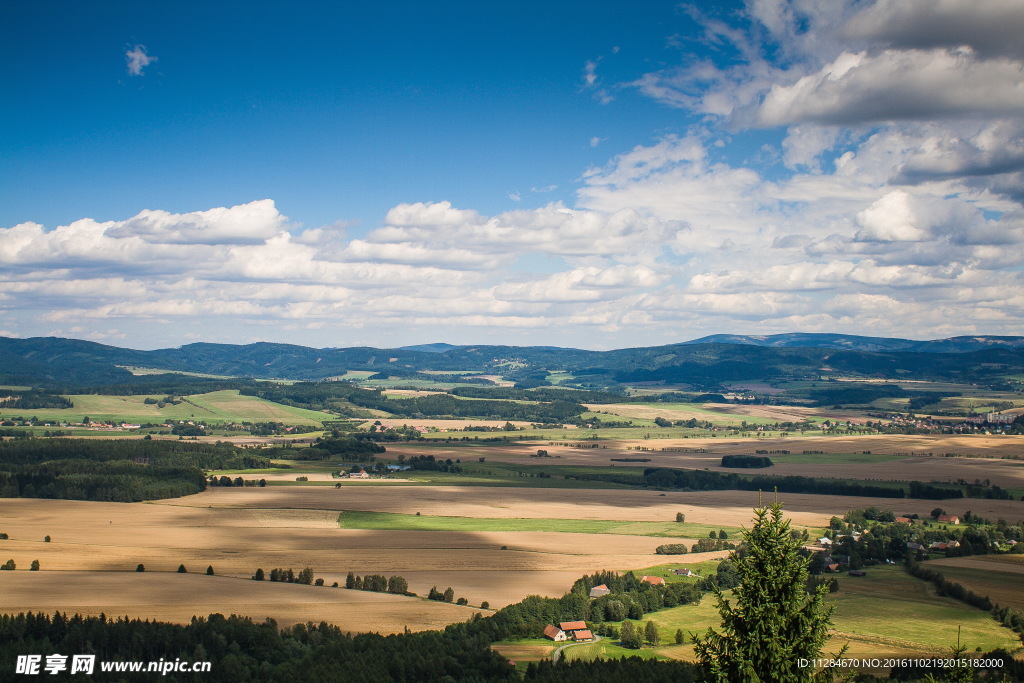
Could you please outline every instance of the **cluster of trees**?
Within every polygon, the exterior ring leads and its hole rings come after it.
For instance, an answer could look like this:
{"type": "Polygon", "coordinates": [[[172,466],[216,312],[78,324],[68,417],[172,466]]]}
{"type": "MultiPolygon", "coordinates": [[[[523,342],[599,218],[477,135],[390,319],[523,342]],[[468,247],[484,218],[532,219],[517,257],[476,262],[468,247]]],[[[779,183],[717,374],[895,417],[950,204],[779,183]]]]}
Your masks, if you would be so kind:
{"type": "Polygon", "coordinates": [[[412,470],[435,471],[454,473],[461,473],[462,469],[458,461],[454,461],[449,458],[444,460],[436,459],[431,455],[423,455],[419,456],[413,456],[404,461],[412,470]]]}
{"type": "MultiPolygon", "coordinates": [[[[255,580],[260,581],[268,579],[273,582],[295,583],[306,585],[312,585],[314,581],[314,572],[312,568],[307,567],[296,574],[290,567],[289,569],[273,568],[267,576],[262,568],[258,568],[252,578],[255,580]]],[[[321,579],[319,585],[323,585],[321,579]]]]}
{"type": "Polygon", "coordinates": [[[306,461],[319,461],[336,458],[340,458],[350,462],[367,463],[374,462],[377,455],[386,452],[386,448],[371,440],[355,438],[351,436],[336,433],[328,438],[319,438],[309,448],[300,448],[288,449],[287,456],[292,459],[306,461]]]}
{"type": "Polygon", "coordinates": [[[33,497],[127,502],[185,496],[205,490],[207,482],[202,469],[240,469],[269,467],[269,460],[226,444],[140,440],[40,439],[0,441],[0,497],[33,497]]]}
{"type": "Polygon", "coordinates": [[[37,390],[19,391],[11,389],[0,389],[0,405],[6,410],[60,409],[74,408],[74,403],[66,397],[37,390]]]}
{"type": "Polygon", "coordinates": [[[731,549],[735,548],[735,544],[723,539],[712,536],[711,537],[699,539],[692,547],[692,552],[697,553],[710,552],[714,551],[731,549]]]}
{"type": "Polygon", "coordinates": [[[346,578],[345,588],[350,589],[406,595],[416,595],[408,590],[408,584],[406,578],[399,576],[368,575],[361,577],[349,571],[346,578]]]}
{"type": "Polygon", "coordinates": [[[219,476],[211,475],[208,480],[208,486],[215,487],[266,487],[266,479],[252,480],[246,480],[239,476],[232,479],[225,475],[219,476]]]}
{"type": "MultiPolygon", "coordinates": [[[[908,495],[908,491],[900,487],[877,486],[868,484],[851,483],[839,480],[794,476],[757,476],[747,477],[732,473],[724,473],[701,470],[686,470],[659,468],[648,468],[644,470],[643,483],[648,486],[669,489],[700,490],[777,490],[782,492],[893,498],[902,498],[908,495]]],[[[917,498],[940,499],[963,497],[963,492],[958,488],[930,485],[919,482],[909,482],[909,497],[917,498]]]]}
{"type": "Polygon", "coordinates": [[[439,591],[435,585],[428,592],[427,598],[431,600],[447,602],[450,603],[455,600],[453,587],[449,587],[443,591],[439,591]]]}
{"type": "Polygon", "coordinates": [[[656,548],[656,554],[671,555],[685,554],[689,552],[689,548],[684,544],[681,543],[677,544],[665,544],[661,545],[656,548]]]}
{"type": "Polygon", "coordinates": [[[579,616],[574,618],[602,622],[619,622],[625,619],[640,619],[645,614],[666,608],[699,601],[702,591],[691,583],[675,582],[657,586],[641,581],[631,572],[622,573],[602,571],[591,575],[585,575],[576,581],[568,594],[561,599],[564,607],[575,605],[579,616]],[[588,597],[591,589],[603,584],[612,592],[592,600],[588,597]]]}
{"type": "Polygon", "coordinates": [[[724,455],[721,460],[721,466],[731,468],[763,468],[772,467],[774,464],[770,457],[753,455],[724,455]]]}

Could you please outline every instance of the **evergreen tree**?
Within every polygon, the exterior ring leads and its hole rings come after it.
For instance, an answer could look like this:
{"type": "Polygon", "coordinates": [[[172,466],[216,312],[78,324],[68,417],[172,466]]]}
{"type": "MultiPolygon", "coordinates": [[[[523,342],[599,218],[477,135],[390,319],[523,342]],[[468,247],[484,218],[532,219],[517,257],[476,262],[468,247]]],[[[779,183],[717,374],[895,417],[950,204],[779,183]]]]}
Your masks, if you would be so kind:
{"type": "Polygon", "coordinates": [[[206,575],[210,576],[214,576],[214,571],[212,565],[209,565],[206,571],[206,575]]]}
{"type": "Polygon", "coordinates": [[[178,573],[187,573],[187,571],[186,567],[182,564],[180,564],[177,570],[178,573]]]}
{"type": "Polygon", "coordinates": [[[806,592],[809,559],[800,554],[801,543],[790,535],[789,521],[782,518],[782,505],[777,502],[766,507],[756,508],[753,528],[744,534],[746,551],[742,556],[734,552],[732,560],[740,577],[731,602],[714,586],[722,622],[721,633],[709,629],[705,636],[694,636],[695,651],[711,680],[732,683],[754,683],[762,681],[809,681],[815,676],[812,667],[799,667],[798,660],[818,658],[825,641],[833,607],[824,604],[829,587],[820,585],[810,597],[806,592]]]}
{"type": "Polygon", "coordinates": [[[37,560],[33,560],[31,564],[30,569],[32,571],[39,571],[40,567],[39,561],[37,560]]]}
{"type": "Polygon", "coordinates": [[[265,580],[265,571],[258,567],[253,577],[252,576],[253,580],[261,581],[265,580]]]}
{"type": "Polygon", "coordinates": [[[139,563],[136,568],[135,572],[144,572],[145,568],[143,563],[139,563]]]}
{"type": "Polygon", "coordinates": [[[660,639],[657,628],[654,622],[648,619],[645,626],[645,633],[644,640],[649,644],[653,646],[659,645],[660,639]]]}
{"type": "Polygon", "coordinates": [[[622,626],[620,636],[620,643],[622,647],[633,649],[640,649],[642,646],[642,637],[634,623],[630,621],[625,621],[622,626]]]}

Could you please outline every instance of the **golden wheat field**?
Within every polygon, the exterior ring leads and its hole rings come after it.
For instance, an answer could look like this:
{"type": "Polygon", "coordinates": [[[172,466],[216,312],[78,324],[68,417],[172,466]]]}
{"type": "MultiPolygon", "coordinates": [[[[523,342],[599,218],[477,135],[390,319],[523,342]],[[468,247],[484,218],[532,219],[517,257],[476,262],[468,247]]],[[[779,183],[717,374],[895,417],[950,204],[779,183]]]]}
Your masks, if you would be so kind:
{"type": "MultiPolygon", "coordinates": [[[[0,542],[0,562],[13,558],[19,570],[0,573],[0,612],[54,608],[186,620],[194,614],[241,613],[260,619],[270,614],[282,622],[326,619],[352,630],[425,629],[469,617],[470,611],[450,605],[337,589],[260,583],[248,579],[257,569],[312,567],[317,578],[344,584],[346,573],[404,575],[413,591],[424,596],[431,587],[451,588],[475,607],[486,601],[495,609],[533,594],[561,596],[580,575],[601,569],[638,570],[671,561],[695,562],[727,554],[723,552],[672,558],[653,554],[658,544],[694,541],[661,537],[533,531],[433,531],[340,529],[337,515],[346,510],[464,517],[641,521],[670,521],[681,511],[689,523],[729,527],[748,526],[760,495],[744,491],[689,492],[403,485],[405,486],[218,488],[178,499],[128,504],[60,500],[0,499],[0,530],[11,537],[0,542]],[[171,599],[179,587],[188,585],[187,599],[171,599]],[[41,563],[41,572],[24,571],[34,559],[41,563]],[[185,577],[174,572],[181,563],[189,570],[185,577]],[[202,576],[208,566],[213,566],[216,577],[202,576]],[[147,568],[142,575],[133,571],[140,562],[147,568]]],[[[877,505],[927,515],[936,501],[894,500],[801,494],[779,494],[795,526],[817,527],[850,509],[877,505]]],[[[1020,519],[1023,506],[1019,501],[962,500],[942,504],[952,514],[968,509],[991,518],[1020,519]]]]}
{"type": "Polygon", "coordinates": [[[467,620],[480,609],[395,595],[284,583],[259,582],[199,574],[74,571],[50,571],[28,572],[14,571],[0,577],[3,594],[0,603],[3,612],[12,613],[31,611],[78,613],[92,615],[124,616],[181,623],[188,623],[193,615],[216,613],[245,615],[256,621],[272,618],[281,625],[325,621],[351,632],[399,633],[407,626],[414,630],[437,629],[454,622],[467,620]]]}
{"type": "MultiPolygon", "coordinates": [[[[641,569],[664,561],[653,549],[673,539],[634,536],[541,532],[467,532],[362,530],[338,528],[339,502],[354,510],[358,500],[377,501],[399,490],[379,487],[371,497],[354,496],[347,499],[315,495],[317,489],[281,487],[273,489],[217,489],[171,502],[126,504],[28,499],[0,499],[0,521],[10,540],[0,541],[2,560],[13,559],[20,571],[1,574],[0,611],[27,609],[40,594],[23,594],[25,584],[6,580],[21,575],[34,559],[41,563],[40,577],[87,570],[102,573],[113,588],[103,593],[94,607],[115,614],[123,612],[117,587],[117,575],[134,582],[136,565],[143,563],[149,575],[173,574],[181,563],[192,573],[202,573],[211,565],[218,576],[240,579],[220,600],[215,595],[180,610],[198,613],[239,611],[247,592],[265,585],[247,579],[256,569],[293,568],[296,572],[308,566],[328,584],[344,583],[347,572],[405,576],[412,591],[424,596],[434,584],[443,589],[449,586],[476,606],[487,600],[493,608],[517,601],[530,594],[561,596],[580,575],[600,569],[641,569]],[[265,493],[257,497],[221,495],[229,491],[265,493]]],[[[438,621],[426,602],[423,620],[405,619],[395,627],[432,628],[438,621]]],[[[693,561],[725,555],[721,552],[691,556],[693,561]]],[[[472,510],[469,502],[455,509],[460,513],[472,510]]],[[[39,601],[37,609],[63,601],[39,601]]],[[[321,493],[337,493],[332,487],[321,493]]]]}

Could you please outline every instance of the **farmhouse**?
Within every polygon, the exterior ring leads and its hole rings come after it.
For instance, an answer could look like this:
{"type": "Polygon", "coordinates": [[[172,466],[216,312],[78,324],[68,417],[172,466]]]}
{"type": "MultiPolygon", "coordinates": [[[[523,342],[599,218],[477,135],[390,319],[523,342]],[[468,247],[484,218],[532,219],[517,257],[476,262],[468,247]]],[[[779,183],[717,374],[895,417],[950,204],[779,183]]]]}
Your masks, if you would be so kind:
{"type": "Polygon", "coordinates": [[[913,523],[911,518],[905,517],[896,517],[894,521],[898,523],[911,524],[913,523]]]}
{"type": "Polygon", "coordinates": [[[674,572],[676,575],[690,577],[699,575],[688,568],[684,568],[682,569],[675,569],[674,572]]]}
{"type": "Polygon", "coordinates": [[[827,547],[832,546],[833,542],[830,538],[826,537],[820,537],[817,542],[821,547],[827,547]]]}
{"type": "Polygon", "coordinates": [[[566,633],[568,637],[572,637],[576,641],[576,632],[586,633],[589,639],[593,638],[592,634],[584,621],[572,621],[570,622],[561,622],[559,625],[560,629],[566,633]]]}
{"type": "Polygon", "coordinates": [[[590,591],[589,596],[591,598],[595,598],[610,594],[611,592],[609,588],[605,584],[601,584],[593,587],[590,591]]]}
{"type": "Polygon", "coordinates": [[[960,524],[960,517],[953,515],[942,514],[937,517],[937,522],[943,522],[958,525],[960,524]]]}
{"type": "Polygon", "coordinates": [[[574,641],[581,642],[586,641],[590,641],[594,639],[594,637],[591,631],[587,629],[582,629],[584,630],[575,631],[572,636],[574,641]]]}
{"type": "Polygon", "coordinates": [[[547,625],[543,632],[544,637],[554,641],[564,641],[568,639],[567,633],[555,625],[547,625]]]}
{"type": "Polygon", "coordinates": [[[649,583],[649,584],[657,586],[661,586],[665,585],[665,581],[663,577],[645,576],[647,575],[641,577],[641,582],[649,583]]]}

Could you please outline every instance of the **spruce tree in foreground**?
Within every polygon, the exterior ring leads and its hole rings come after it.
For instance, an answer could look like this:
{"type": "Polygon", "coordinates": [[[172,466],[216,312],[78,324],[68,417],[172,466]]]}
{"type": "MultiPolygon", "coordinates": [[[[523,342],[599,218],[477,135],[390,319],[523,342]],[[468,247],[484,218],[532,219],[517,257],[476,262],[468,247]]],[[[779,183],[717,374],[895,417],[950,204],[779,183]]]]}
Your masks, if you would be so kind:
{"type": "Polygon", "coordinates": [[[710,628],[706,634],[693,637],[696,654],[712,680],[731,683],[754,683],[764,681],[809,681],[815,678],[813,667],[799,667],[799,659],[811,660],[820,657],[821,649],[827,638],[833,607],[824,603],[829,587],[821,585],[809,597],[806,591],[809,559],[800,555],[800,541],[791,537],[789,521],[782,518],[782,505],[777,502],[767,507],[756,508],[753,528],[744,534],[746,550],[732,555],[740,581],[729,600],[715,587],[722,623],[720,633],[710,628]]]}

